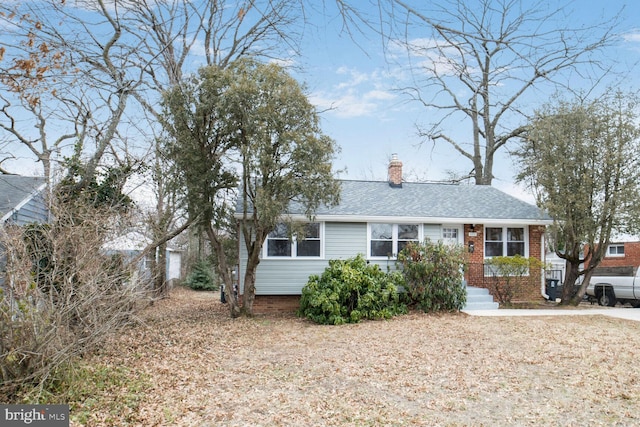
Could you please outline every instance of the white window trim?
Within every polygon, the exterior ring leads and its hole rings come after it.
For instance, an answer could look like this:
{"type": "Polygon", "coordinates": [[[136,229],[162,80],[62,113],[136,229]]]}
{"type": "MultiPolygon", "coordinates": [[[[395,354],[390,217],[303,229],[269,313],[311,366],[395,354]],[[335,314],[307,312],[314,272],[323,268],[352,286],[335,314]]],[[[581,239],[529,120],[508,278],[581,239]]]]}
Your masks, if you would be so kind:
{"type": "Polygon", "coordinates": [[[529,257],[529,227],[526,225],[507,225],[503,226],[497,225],[484,226],[483,247],[483,251],[484,259],[489,259],[494,257],[486,255],[487,232],[487,228],[502,228],[502,232],[504,237],[503,244],[503,254],[507,254],[507,228],[524,228],[524,257],[529,257]]]}
{"type": "Polygon", "coordinates": [[[450,241],[450,243],[454,243],[453,241],[449,239],[444,237],[444,233],[445,229],[457,230],[457,238],[455,242],[455,244],[464,244],[464,229],[462,225],[441,225],[440,232],[440,240],[445,241],[450,241]]]}
{"type": "Polygon", "coordinates": [[[398,225],[416,225],[418,228],[418,235],[417,242],[423,242],[423,223],[407,222],[376,222],[374,223],[367,223],[367,259],[372,260],[386,260],[390,259],[394,260],[397,259],[398,237],[398,225]],[[392,257],[382,256],[371,256],[371,226],[375,224],[392,224],[392,257]]]}
{"type": "Polygon", "coordinates": [[[625,253],[619,254],[618,253],[614,254],[610,253],[611,246],[612,247],[623,247],[623,253],[625,249],[625,245],[623,243],[621,244],[611,244],[607,247],[607,251],[605,256],[609,258],[623,258],[625,257],[625,253]]]}
{"type": "Polygon", "coordinates": [[[262,259],[277,260],[321,260],[325,259],[325,222],[316,222],[319,224],[320,256],[297,256],[297,246],[296,244],[297,240],[295,234],[292,238],[290,242],[291,246],[291,256],[268,256],[268,236],[265,240],[262,250],[262,259]]]}

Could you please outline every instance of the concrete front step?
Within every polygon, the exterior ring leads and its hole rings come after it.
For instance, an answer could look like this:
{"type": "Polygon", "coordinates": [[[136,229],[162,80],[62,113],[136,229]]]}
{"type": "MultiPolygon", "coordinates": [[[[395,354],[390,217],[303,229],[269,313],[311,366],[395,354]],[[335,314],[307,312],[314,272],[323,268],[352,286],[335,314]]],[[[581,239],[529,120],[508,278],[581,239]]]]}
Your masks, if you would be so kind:
{"type": "Polygon", "coordinates": [[[496,301],[495,303],[493,299],[489,292],[487,288],[479,288],[467,286],[467,301],[465,306],[462,310],[489,310],[498,309],[499,305],[496,301]]]}

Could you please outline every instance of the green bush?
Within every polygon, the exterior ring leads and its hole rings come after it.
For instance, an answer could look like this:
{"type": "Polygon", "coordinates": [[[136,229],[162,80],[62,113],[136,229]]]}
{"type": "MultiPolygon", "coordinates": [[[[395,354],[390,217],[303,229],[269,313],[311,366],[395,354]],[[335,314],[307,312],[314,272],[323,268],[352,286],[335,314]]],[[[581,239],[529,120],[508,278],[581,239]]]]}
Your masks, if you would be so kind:
{"type": "Polygon", "coordinates": [[[442,242],[432,242],[427,240],[423,243],[410,243],[398,254],[397,263],[400,267],[405,280],[406,295],[410,304],[418,307],[426,312],[437,311],[454,311],[462,309],[466,302],[466,290],[462,284],[463,280],[462,272],[466,264],[466,257],[464,247],[448,245],[442,242]]]}
{"type": "Polygon", "coordinates": [[[194,266],[192,270],[186,278],[185,283],[187,286],[195,290],[214,291],[219,289],[217,282],[216,284],[215,276],[213,273],[213,268],[210,263],[204,260],[199,260],[194,266]]]}
{"type": "Polygon", "coordinates": [[[401,275],[394,273],[388,274],[382,271],[377,264],[368,264],[361,254],[353,258],[342,260],[330,260],[329,265],[321,276],[315,275],[310,276],[309,280],[302,290],[300,315],[320,324],[333,324],[356,323],[363,319],[387,319],[399,314],[404,314],[407,310],[405,305],[400,302],[397,285],[401,285],[403,280],[401,275]]]}
{"type": "Polygon", "coordinates": [[[489,287],[490,291],[498,300],[502,305],[510,305],[515,294],[522,288],[528,286],[534,286],[540,279],[538,275],[530,274],[531,271],[543,269],[544,265],[538,258],[529,258],[518,255],[514,256],[498,256],[487,259],[485,263],[493,273],[493,280],[489,287]]]}

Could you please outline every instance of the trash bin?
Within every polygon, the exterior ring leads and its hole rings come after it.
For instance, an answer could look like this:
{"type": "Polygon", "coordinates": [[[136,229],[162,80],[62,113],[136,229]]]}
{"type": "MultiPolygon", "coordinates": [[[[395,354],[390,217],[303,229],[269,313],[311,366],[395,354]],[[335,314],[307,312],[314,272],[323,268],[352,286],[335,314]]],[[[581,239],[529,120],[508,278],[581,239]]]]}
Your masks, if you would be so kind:
{"type": "Polygon", "coordinates": [[[557,285],[559,281],[559,279],[546,279],[547,285],[547,290],[548,300],[552,302],[555,302],[557,297],[557,285]]]}
{"type": "Polygon", "coordinates": [[[226,303],[226,298],[224,290],[224,284],[221,284],[220,287],[221,294],[220,295],[221,303],[226,303]]]}

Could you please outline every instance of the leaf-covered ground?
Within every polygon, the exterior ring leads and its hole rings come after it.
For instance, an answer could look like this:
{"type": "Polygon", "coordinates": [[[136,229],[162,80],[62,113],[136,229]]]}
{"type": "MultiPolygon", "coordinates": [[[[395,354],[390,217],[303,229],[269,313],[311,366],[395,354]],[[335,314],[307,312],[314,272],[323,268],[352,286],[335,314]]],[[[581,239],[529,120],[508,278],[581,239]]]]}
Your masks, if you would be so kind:
{"type": "Polygon", "coordinates": [[[211,426],[461,426],[532,425],[585,426],[640,425],[640,323],[598,316],[516,317],[473,317],[462,314],[431,315],[413,314],[389,320],[339,326],[321,326],[293,317],[262,316],[252,319],[230,319],[218,293],[204,293],[178,288],[166,299],[146,309],[140,323],[112,341],[88,363],[106,369],[126,369],[129,380],[138,385],[133,393],[125,380],[120,389],[112,387],[82,403],[72,405],[72,425],[211,426]]]}

